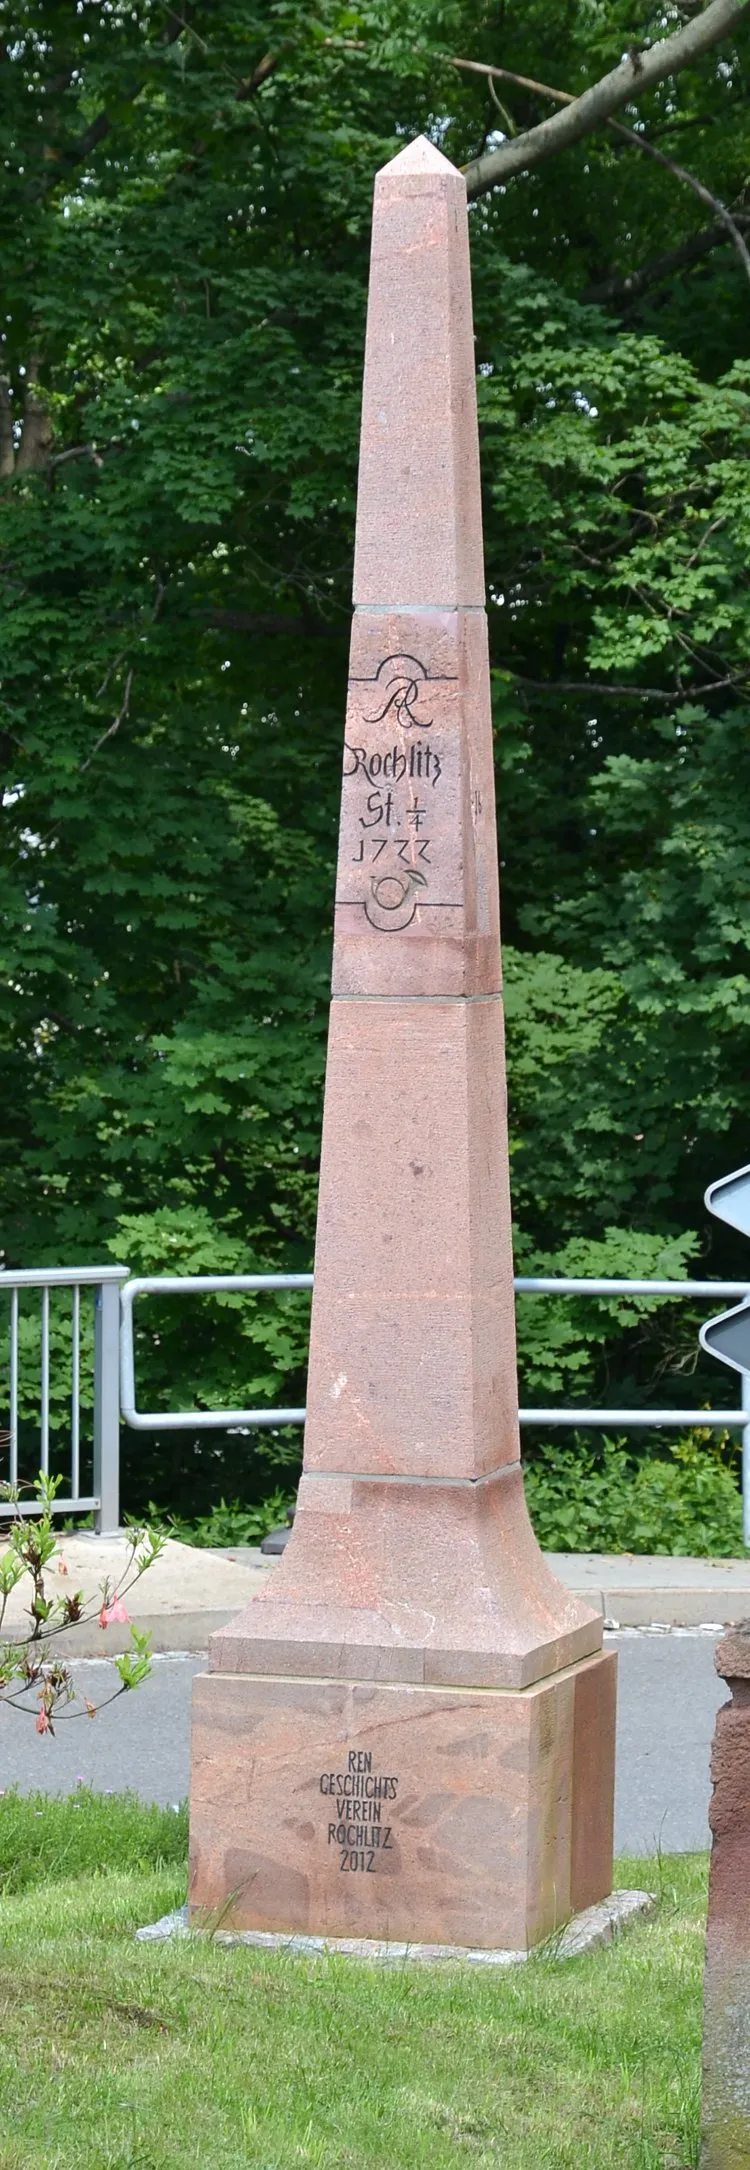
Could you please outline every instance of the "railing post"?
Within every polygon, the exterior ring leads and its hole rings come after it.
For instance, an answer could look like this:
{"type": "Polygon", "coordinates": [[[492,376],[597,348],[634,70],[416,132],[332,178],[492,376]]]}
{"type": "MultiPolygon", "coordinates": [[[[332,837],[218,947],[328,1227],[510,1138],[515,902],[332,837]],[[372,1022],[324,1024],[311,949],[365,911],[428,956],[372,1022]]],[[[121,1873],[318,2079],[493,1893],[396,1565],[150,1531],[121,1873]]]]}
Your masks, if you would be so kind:
{"type": "Polygon", "coordinates": [[[95,1512],[95,1527],[98,1534],[115,1534],[119,1528],[119,1317],[120,1291],[117,1283],[108,1281],[98,1284],[95,1299],[94,1373],[94,1432],[93,1487],[101,1502],[95,1512]]]}
{"type": "MultiPolygon", "coordinates": [[[[750,1548],[750,1421],[742,1430],[742,1501],[743,1523],[743,1544],[750,1548]]],[[[741,1380],[742,1392],[742,1409],[750,1416],[750,1376],[743,1371],[741,1380]]]]}

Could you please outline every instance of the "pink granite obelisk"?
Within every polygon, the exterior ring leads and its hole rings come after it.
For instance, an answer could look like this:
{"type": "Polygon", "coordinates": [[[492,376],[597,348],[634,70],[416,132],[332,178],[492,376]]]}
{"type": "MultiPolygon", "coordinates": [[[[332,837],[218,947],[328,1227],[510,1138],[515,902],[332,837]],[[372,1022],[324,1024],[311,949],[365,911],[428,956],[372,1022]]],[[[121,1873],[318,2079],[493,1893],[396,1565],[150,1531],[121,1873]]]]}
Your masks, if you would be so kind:
{"type": "Polygon", "coordinates": [[[602,1619],[562,1589],[545,1564],[527,1519],[519,1454],[495,817],[466,193],[462,176],[422,137],[377,175],[363,401],[350,685],[345,735],[333,977],[303,1473],[293,1536],[264,1593],[211,1644],[209,1673],[195,1682],[190,1901],[238,1928],[523,1949],[611,1889],[614,1659],[601,1653],[602,1619]]]}

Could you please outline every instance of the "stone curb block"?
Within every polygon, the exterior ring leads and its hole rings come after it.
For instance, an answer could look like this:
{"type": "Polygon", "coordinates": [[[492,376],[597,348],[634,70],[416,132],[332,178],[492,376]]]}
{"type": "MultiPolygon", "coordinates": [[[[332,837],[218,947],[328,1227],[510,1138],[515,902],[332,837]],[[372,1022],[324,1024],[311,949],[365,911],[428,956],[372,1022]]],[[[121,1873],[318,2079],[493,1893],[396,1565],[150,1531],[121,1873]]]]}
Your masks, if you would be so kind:
{"type": "Polygon", "coordinates": [[[244,1945],[259,1950],[316,1957],[335,1953],[373,1964],[453,1964],[502,1968],[524,1963],[530,1959],[567,1960],[609,1943],[633,1920],[647,1918],[656,1910],[654,1895],[635,1890],[624,1890],[574,1916],[564,1929],[532,1952],[355,1939],[340,1939],[255,1931],[190,1930],[187,1905],[134,1932],[137,1942],[158,1941],[210,1934],[211,1941],[229,1947],[244,1945]]]}

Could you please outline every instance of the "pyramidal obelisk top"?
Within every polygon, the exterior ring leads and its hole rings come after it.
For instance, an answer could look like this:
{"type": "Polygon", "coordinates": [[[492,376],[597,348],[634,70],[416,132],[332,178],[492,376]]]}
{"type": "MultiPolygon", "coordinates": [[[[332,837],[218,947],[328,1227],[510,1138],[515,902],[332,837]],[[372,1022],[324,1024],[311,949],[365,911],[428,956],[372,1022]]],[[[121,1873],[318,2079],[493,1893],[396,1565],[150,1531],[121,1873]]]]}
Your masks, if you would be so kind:
{"type": "Polygon", "coordinates": [[[363,398],[354,579],[354,606],[452,609],[484,602],[481,508],[466,190],[463,177],[431,142],[421,135],[376,176],[363,398]]]}

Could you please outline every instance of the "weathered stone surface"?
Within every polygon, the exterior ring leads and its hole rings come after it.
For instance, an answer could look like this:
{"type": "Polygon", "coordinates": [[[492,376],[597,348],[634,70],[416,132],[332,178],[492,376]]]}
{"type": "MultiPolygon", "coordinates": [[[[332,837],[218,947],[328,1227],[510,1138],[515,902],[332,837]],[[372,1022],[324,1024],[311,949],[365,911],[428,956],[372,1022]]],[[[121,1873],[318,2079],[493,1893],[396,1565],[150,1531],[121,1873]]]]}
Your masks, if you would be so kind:
{"type": "Polygon", "coordinates": [[[433,145],[422,138],[407,147],[376,178],[364,383],[354,581],[354,603],[403,610],[416,603],[445,608],[484,602],[481,507],[465,183],[460,175],[433,145]]]}
{"type": "Polygon", "coordinates": [[[333,995],[461,996],[501,994],[496,827],[486,615],[476,609],[411,613],[357,611],[353,626],[344,749],[333,972],[333,995]]]}
{"type": "Polygon", "coordinates": [[[478,453],[465,184],[437,150],[420,140],[377,177],[363,410],[351,666],[344,753],[331,1012],[302,1484],[292,1536],[263,1594],[210,1643],[210,1676],[196,1687],[192,1907],[224,1907],[246,1929],[524,1948],[611,1889],[615,1662],[601,1658],[601,1613],[561,1587],[544,1562],[525,1509],[519,1450],[492,736],[482,562],[478,453]],[[398,1780],[397,1848],[331,1840],[319,1776],[349,1769],[350,1754],[398,1780]]]}
{"type": "Polygon", "coordinates": [[[332,1005],[316,1261],[315,1322],[308,1379],[306,1469],[430,1478],[475,1478],[519,1459],[510,1211],[507,1173],[497,1165],[505,1124],[502,1018],[499,1002],[399,1002],[392,998],[368,1003],[342,999],[332,1005]]]}
{"type": "MultiPolygon", "coordinates": [[[[265,1589],[235,1621],[210,1639],[211,1671],[267,1673],[479,1687],[523,1687],[597,1651],[601,1647],[602,1619],[561,1588],[544,1562],[529,1524],[519,1463],[481,1484],[302,1475],[294,1534],[265,1589]]],[[[596,1794],[596,1747],[589,1775],[596,1794]]]]}
{"type": "MultiPolygon", "coordinates": [[[[615,1658],[609,1653],[519,1694],[209,1674],[196,1680],[191,1805],[191,1918],[221,1913],[221,1927],[526,1950],[592,1901],[611,1880],[611,1827],[608,1858],[597,1852],[575,1888],[572,1879],[572,1815],[578,1784],[575,1703],[579,1680],[590,1674],[594,1696],[610,1707],[615,1658]]],[[[604,1726],[598,1743],[611,1777],[612,1737],[604,1726]]]]}
{"type": "Polygon", "coordinates": [[[702,2170],[750,2170],[750,1627],[750,1622],[728,1633],[715,1652],[716,1669],[730,1686],[731,1697],[718,1711],[712,1754],[713,1794],[709,1813],[712,1835],[704,1999],[702,2170]]]}

